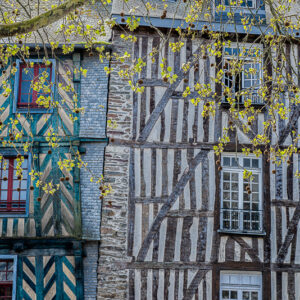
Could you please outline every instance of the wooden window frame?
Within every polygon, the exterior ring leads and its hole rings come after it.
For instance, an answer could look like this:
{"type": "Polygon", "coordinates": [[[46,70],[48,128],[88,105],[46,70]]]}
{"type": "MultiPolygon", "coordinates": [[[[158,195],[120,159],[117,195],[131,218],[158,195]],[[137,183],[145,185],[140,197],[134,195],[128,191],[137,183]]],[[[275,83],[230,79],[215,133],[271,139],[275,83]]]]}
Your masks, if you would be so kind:
{"type": "MultiPolygon", "coordinates": [[[[8,156],[4,155],[1,161],[0,170],[0,194],[2,197],[2,182],[4,177],[3,172],[3,161],[4,159],[8,160],[8,164],[7,169],[8,167],[7,186],[7,196],[6,200],[0,200],[0,216],[4,214],[23,215],[26,213],[27,207],[28,189],[29,161],[28,157],[24,158],[27,160],[27,169],[23,169],[26,173],[26,196],[25,200],[20,200],[22,189],[17,190],[19,197],[18,201],[13,200],[13,192],[15,191],[13,186],[14,180],[14,172],[15,170],[14,165],[16,156],[8,156]],[[13,208],[14,204],[18,204],[18,207],[14,207],[13,208]],[[2,207],[1,206],[6,204],[6,208],[2,207]]],[[[21,180],[18,187],[21,188],[21,180]]]]}
{"type": "MultiPolygon", "coordinates": [[[[20,71],[20,67],[23,63],[24,62],[17,58],[16,63],[17,72],[15,73],[14,86],[13,110],[13,113],[27,113],[29,112],[33,114],[49,113],[53,113],[53,107],[47,108],[38,105],[30,106],[28,102],[26,102],[26,105],[19,105],[19,97],[20,93],[19,93],[21,81],[20,78],[21,73],[20,71]]],[[[55,80],[56,60],[54,59],[50,59],[48,60],[51,64],[51,70],[50,74],[52,86],[51,87],[51,99],[56,97],[55,96],[55,80]]],[[[45,65],[43,60],[41,59],[37,59],[33,58],[25,61],[29,64],[28,65],[32,64],[45,65]]]]}
{"type": "Polygon", "coordinates": [[[52,65],[51,63],[48,67],[44,64],[36,63],[33,64],[33,67],[25,63],[21,63],[18,71],[19,73],[19,83],[17,104],[17,108],[28,108],[43,109],[43,107],[40,107],[36,102],[38,98],[38,94],[44,94],[42,93],[38,93],[36,90],[35,92],[31,86],[28,95],[32,94],[32,98],[31,102],[21,102],[22,90],[22,85],[23,81],[22,78],[22,74],[24,69],[33,69],[33,79],[31,85],[38,81],[40,69],[46,69],[50,68],[50,74],[49,83],[52,83],[52,65]]]}

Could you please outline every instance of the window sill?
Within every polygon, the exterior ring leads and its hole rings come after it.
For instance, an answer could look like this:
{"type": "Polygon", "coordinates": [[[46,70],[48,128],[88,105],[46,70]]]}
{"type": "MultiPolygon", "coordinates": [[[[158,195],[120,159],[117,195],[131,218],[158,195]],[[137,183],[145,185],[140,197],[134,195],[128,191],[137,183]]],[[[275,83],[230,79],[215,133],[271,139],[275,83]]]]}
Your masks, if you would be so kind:
{"type": "Polygon", "coordinates": [[[223,235],[235,235],[252,236],[266,236],[266,232],[264,231],[258,232],[242,231],[234,231],[230,230],[218,229],[217,232],[223,235]]]}
{"type": "Polygon", "coordinates": [[[37,113],[41,114],[45,114],[47,113],[49,114],[53,113],[53,108],[49,109],[41,108],[42,109],[38,108],[17,108],[15,112],[14,110],[14,113],[22,113],[24,114],[28,113],[39,114],[37,113]]]}
{"type": "Polygon", "coordinates": [[[8,213],[0,213],[0,219],[5,218],[16,218],[14,219],[21,218],[26,218],[30,215],[26,212],[22,213],[12,213],[6,212],[8,213]]]}

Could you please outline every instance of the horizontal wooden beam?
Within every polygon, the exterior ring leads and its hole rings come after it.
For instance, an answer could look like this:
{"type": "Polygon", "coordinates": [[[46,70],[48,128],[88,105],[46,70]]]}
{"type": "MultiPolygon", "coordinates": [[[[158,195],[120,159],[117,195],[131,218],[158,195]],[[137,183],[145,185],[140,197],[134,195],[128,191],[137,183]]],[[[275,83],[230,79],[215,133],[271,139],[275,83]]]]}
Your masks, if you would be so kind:
{"type": "Polygon", "coordinates": [[[212,269],[212,265],[211,263],[199,262],[131,262],[126,265],[126,269],[179,269],[183,270],[194,269],[210,270],[212,269]]]}
{"type": "Polygon", "coordinates": [[[298,202],[292,201],[294,200],[282,199],[274,199],[271,201],[271,205],[275,206],[292,207],[296,207],[298,202]]]}
{"type": "Polygon", "coordinates": [[[176,217],[174,218],[183,217],[190,217],[188,216],[197,217],[213,217],[214,215],[214,211],[204,211],[198,210],[200,211],[194,210],[170,210],[168,214],[167,213],[167,217],[176,217]]]}

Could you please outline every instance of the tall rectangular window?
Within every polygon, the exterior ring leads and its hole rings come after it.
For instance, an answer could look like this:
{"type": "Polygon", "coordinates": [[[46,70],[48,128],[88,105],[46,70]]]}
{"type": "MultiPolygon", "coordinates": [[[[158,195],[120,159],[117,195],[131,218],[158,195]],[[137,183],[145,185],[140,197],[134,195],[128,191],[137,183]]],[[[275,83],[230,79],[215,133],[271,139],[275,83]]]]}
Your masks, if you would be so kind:
{"type": "Polygon", "coordinates": [[[223,55],[223,69],[224,73],[223,82],[223,92],[226,91],[223,101],[228,102],[229,95],[233,99],[240,103],[244,103],[246,99],[250,99],[252,104],[262,104],[261,98],[258,92],[262,78],[262,64],[260,60],[261,51],[257,48],[250,49],[245,47],[241,43],[240,48],[234,47],[225,47],[223,55]]]}
{"type": "Polygon", "coordinates": [[[246,273],[230,271],[222,272],[221,270],[220,279],[220,300],[262,300],[262,277],[260,273],[256,272],[248,272],[246,273]]]}
{"type": "Polygon", "coordinates": [[[51,93],[51,86],[50,86],[52,79],[52,65],[47,66],[44,64],[37,63],[29,64],[21,63],[19,70],[19,85],[17,99],[17,108],[40,108],[37,102],[40,96],[49,97],[51,93]],[[45,78],[45,83],[41,89],[37,91],[37,88],[33,89],[34,87],[39,81],[41,77],[45,78]]]}
{"type": "Polygon", "coordinates": [[[14,261],[9,259],[8,260],[0,259],[0,300],[7,300],[12,299],[13,295],[13,289],[14,269],[14,261]]]}
{"type": "Polygon", "coordinates": [[[15,157],[2,157],[0,164],[0,213],[24,213],[26,210],[27,187],[28,173],[28,159],[24,158],[23,162],[22,160],[15,157]]]}
{"type": "Polygon", "coordinates": [[[262,180],[261,159],[255,157],[232,154],[223,154],[222,159],[221,186],[221,230],[236,232],[242,232],[257,233],[262,232],[262,180]],[[251,171],[253,175],[248,179],[243,178],[244,169],[251,171]]]}

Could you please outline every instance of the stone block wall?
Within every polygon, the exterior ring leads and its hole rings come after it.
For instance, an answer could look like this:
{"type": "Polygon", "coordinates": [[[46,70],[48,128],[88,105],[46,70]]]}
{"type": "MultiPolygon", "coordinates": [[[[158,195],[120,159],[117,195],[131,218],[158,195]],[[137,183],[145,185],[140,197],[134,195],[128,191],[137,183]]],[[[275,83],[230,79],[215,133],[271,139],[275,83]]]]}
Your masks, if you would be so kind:
{"type": "MultiPolygon", "coordinates": [[[[113,192],[104,198],[102,206],[101,240],[98,273],[98,286],[97,299],[127,299],[128,291],[128,272],[125,267],[128,261],[127,254],[127,223],[128,201],[128,189],[129,161],[130,155],[129,148],[123,145],[123,141],[130,139],[131,135],[132,107],[131,92],[130,88],[126,82],[120,80],[117,73],[119,66],[117,62],[112,61],[111,66],[116,69],[110,74],[108,105],[108,119],[116,120],[117,128],[107,128],[107,134],[110,139],[110,143],[105,151],[105,157],[104,176],[106,181],[112,185],[113,192]]],[[[114,31],[113,43],[116,50],[119,50],[121,54],[125,51],[132,53],[132,46],[123,42],[120,38],[118,32],[114,31]]]]}

